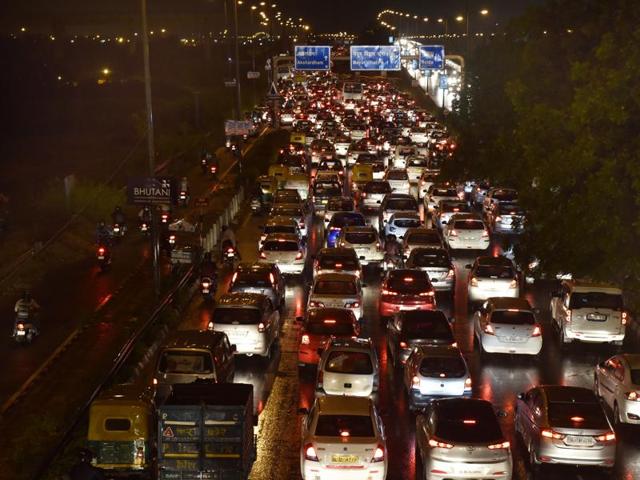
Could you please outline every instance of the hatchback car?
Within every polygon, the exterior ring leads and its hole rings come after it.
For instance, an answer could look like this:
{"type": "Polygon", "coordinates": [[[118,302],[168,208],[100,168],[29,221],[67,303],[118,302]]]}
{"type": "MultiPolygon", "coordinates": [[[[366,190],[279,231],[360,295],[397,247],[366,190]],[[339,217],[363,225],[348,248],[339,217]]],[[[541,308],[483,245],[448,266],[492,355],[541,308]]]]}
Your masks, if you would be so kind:
{"type": "Polygon", "coordinates": [[[313,273],[314,279],[318,274],[333,273],[345,273],[355,275],[362,278],[362,268],[359,261],[358,256],[353,248],[345,247],[338,247],[336,248],[322,248],[315,257],[313,265],[313,273]]]}
{"type": "Polygon", "coordinates": [[[468,277],[468,297],[470,304],[477,302],[484,301],[491,297],[508,297],[515,298],[519,297],[519,280],[518,273],[512,261],[505,257],[482,256],[477,258],[473,265],[465,265],[470,271],[468,277]]]}
{"type": "Polygon", "coordinates": [[[296,221],[300,230],[300,234],[303,238],[307,236],[307,220],[306,222],[307,213],[301,205],[297,204],[280,204],[273,206],[270,212],[270,216],[279,216],[290,217],[296,221]]]}
{"type": "Polygon", "coordinates": [[[382,262],[384,258],[384,253],[381,249],[378,235],[374,227],[370,226],[361,227],[361,226],[343,227],[338,240],[339,246],[354,249],[361,265],[378,264],[382,262]]]}
{"type": "Polygon", "coordinates": [[[385,480],[387,473],[387,451],[383,423],[371,399],[365,398],[346,398],[342,396],[326,396],[317,399],[310,411],[303,410],[304,416],[302,420],[302,440],[300,452],[300,467],[303,480],[343,480],[348,479],[385,480]]]}
{"type": "Polygon", "coordinates": [[[408,164],[406,168],[410,183],[419,183],[422,177],[424,172],[428,167],[429,162],[428,157],[420,155],[416,155],[408,158],[406,163],[408,164]]]}
{"type": "Polygon", "coordinates": [[[380,210],[378,222],[378,232],[384,232],[384,226],[393,213],[405,211],[412,211],[419,213],[418,203],[412,195],[399,193],[390,193],[384,197],[380,210]]]}
{"type": "Polygon", "coordinates": [[[314,278],[308,298],[308,308],[344,308],[349,309],[353,312],[357,319],[361,320],[363,315],[362,294],[362,288],[359,276],[340,273],[327,273],[318,275],[314,278]]]}
{"type": "Polygon", "coordinates": [[[342,228],[349,226],[366,226],[366,221],[363,215],[358,212],[336,212],[332,217],[326,228],[326,234],[325,243],[327,247],[335,247],[338,238],[341,232],[342,228]]]}
{"type": "Polygon", "coordinates": [[[298,362],[299,366],[317,365],[320,359],[320,352],[331,338],[348,338],[357,337],[360,332],[360,328],[359,323],[352,311],[344,308],[316,308],[310,309],[306,312],[306,317],[297,317],[296,320],[302,324],[300,336],[300,343],[298,355],[298,362]]]}
{"type": "Polygon", "coordinates": [[[411,253],[414,248],[442,248],[443,246],[442,238],[440,234],[436,229],[421,227],[417,228],[411,228],[406,231],[403,240],[403,253],[407,258],[411,253]]]}
{"type": "Polygon", "coordinates": [[[325,227],[327,226],[335,213],[340,212],[354,212],[355,208],[354,201],[351,197],[333,197],[328,199],[324,214],[324,223],[325,227]]]}
{"type": "Polygon", "coordinates": [[[613,419],[615,423],[640,424],[640,354],[620,354],[600,363],[596,367],[594,377],[594,391],[604,402],[613,413],[613,419]]]}
{"type": "Polygon", "coordinates": [[[487,222],[493,233],[512,234],[520,234],[524,232],[526,218],[524,210],[518,204],[500,204],[492,206],[486,214],[487,222]]]}
{"type": "Polygon", "coordinates": [[[318,374],[316,384],[316,395],[370,396],[378,391],[379,381],[379,363],[375,347],[371,340],[358,338],[339,339],[333,338],[328,343],[322,353],[318,368],[318,374]]]}
{"type": "Polygon", "coordinates": [[[537,321],[533,310],[526,299],[518,298],[512,298],[494,297],[487,300],[479,311],[475,312],[473,317],[474,339],[480,347],[481,353],[500,353],[538,355],[542,348],[543,339],[541,326],[537,321]]]}
{"type": "Polygon", "coordinates": [[[393,193],[402,193],[409,194],[410,188],[410,184],[408,175],[406,169],[399,169],[395,168],[393,169],[388,169],[386,173],[384,178],[389,184],[393,193]]]}
{"type": "Polygon", "coordinates": [[[428,275],[431,283],[436,292],[450,292],[452,296],[455,291],[455,283],[456,279],[454,266],[447,250],[442,248],[426,248],[420,247],[412,250],[405,264],[405,268],[425,271],[428,275]]]}
{"type": "Polygon", "coordinates": [[[419,214],[413,211],[408,211],[404,212],[397,212],[392,214],[385,226],[385,239],[388,235],[392,235],[401,240],[404,238],[405,234],[409,229],[413,229],[421,227],[422,225],[421,219],[419,214]]]}
{"type": "Polygon", "coordinates": [[[404,311],[396,314],[388,324],[387,339],[388,352],[394,366],[399,367],[405,363],[414,348],[427,345],[456,345],[452,329],[448,320],[442,311],[434,310],[432,311],[404,311]]]}
{"type": "Polygon", "coordinates": [[[259,261],[273,263],[277,264],[283,274],[300,275],[303,273],[305,265],[306,249],[305,243],[295,235],[289,234],[270,234],[265,239],[262,247],[259,252],[259,261]]]}
{"type": "Polygon", "coordinates": [[[570,386],[548,385],[535,387],[519,395],[516,403],[515,426],[516,432],[528,454],[530,467],[535,471],[540,469],[541,464],[557,464],[601,466],[609,470],[614,466],[616,447],[616,436],[596,395],[589,389],[570,386]]]}
{"type": "Polygon", "coordinates": [[[443,237],[448,247],[452,250],[485,250],[489,248],[490,244],[490,236],[485,224],[476,214],[460,214],[458,213],[450,217],[449,221],[443,228],[443,237]]]}
{"type": "Polygon", "coordinates": [[[432,184],[424,197],[424,204],[425,208],[429,213],[433,213],[437,208],[441,200],[458,200],[460,199],[456,188],[448,184],[432,184]]]}
{"type": "Polygon", "coordinates": [[[262,229],[258,244],[258,249],[262,248],[261,247],[268,234],[276,234],[280,233],[293,234],[301,238],[302,238],[298,224],[293,218],[285,216],[271,216],[265,223],[262,229]]]}
{"type": "Polygon", "coordinates": [[[365,184],[360,193],[360,207],[375,208],[380,207],[385,196],[389,193],[391,193],[391,187],[387,181],[383,180],[375,180],[365,184]]]}
{"type": "Polygon", "coordinates": [[[435,291],[426,272],[420,270],[398,269],[388,271],[381,288],[378,306],[380,318],[384,320],[397,312],[407,310],[432,310],[436,308],[436,304],[435,291]]]}
{"type": "Polygon", "coordinates": [[[285,281],[278,266],[272,263],[257,263],[242,263],[237,266],[232,277],[229,288],[228,293],[256,293],[266,295],[275,307],[280,309],[284,308],[286,292],[286,286],[285,281]]]}
{"type": "Polygon", "coordinates": [[[418,199],[424,199],[428,194],[429,188],[438,181],[438,173],[424,171],[421,176],[418,183],[418,199]]]}
{"type": "Polygon", "coordinates": [[[512,460],[510,443],[505,439],[492,404],[486,400],[462,398],[447,398],[433,401],[427,408],[424,414],[416,417],[416,453],[417,477],[423,479],[445,480],[453,479],[511,480],[512,476],[512,460]]]}
{"type": "Polygon", "coordinates": [[[426,406],[433,400],[440,398],[470,396],[472,391],[471,375],[467,364],[458,347],[446,346],[423,346],[414,348],[406,362],[403,374],[403,381],[409,400],[409,406],[412,411],[426,406]]]}
{"type": "Polygon", "coordinates": [[[441,200],[439,203],[434,216],[434,220],[436,227],[442,230],[448,223],[451,217],[456,214],[463,213],[471,213],[471,209],[466,202],[459,200],[441,200]]]}

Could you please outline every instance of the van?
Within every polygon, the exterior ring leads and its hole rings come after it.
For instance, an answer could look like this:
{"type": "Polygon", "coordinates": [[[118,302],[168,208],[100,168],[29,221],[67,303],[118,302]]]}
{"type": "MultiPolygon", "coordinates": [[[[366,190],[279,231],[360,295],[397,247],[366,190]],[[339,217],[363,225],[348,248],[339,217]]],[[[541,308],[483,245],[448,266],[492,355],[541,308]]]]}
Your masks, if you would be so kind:
{"type": "Polygon", "coordinates": [[[270,357],[273,348],[279,337],[281,324],[280,313],[265,294],[238,292],[222,295],[213,311],[212,318],[208,325],[208,329],[226,334],[236,347],[235,353],[248,356],[259,355],[265,357],[270,357]]]}
{"type": "Polygon", "coordinates": [[[192,383],[199,381],[218,383],[232,382],[234,374],[234,354],[236,347],[230,343],[226,333],[207,330],[182,330],[172,334],[159,349],[153,381],[155,392],[156,403],[160,404],[170,393],[172,385],[192,383]]]}

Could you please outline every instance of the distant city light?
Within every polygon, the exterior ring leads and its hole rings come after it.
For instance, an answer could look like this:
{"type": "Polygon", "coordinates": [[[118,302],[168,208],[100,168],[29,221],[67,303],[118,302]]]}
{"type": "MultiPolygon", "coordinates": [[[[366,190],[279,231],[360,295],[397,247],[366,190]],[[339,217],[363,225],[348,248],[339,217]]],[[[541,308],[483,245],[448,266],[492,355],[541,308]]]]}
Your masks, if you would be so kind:
{"type": "Polygon", "coordinates": [[[111,70],[110,69],[105,67],[101,71],[103,75],[107,76],[111,74],[111,70]]]}

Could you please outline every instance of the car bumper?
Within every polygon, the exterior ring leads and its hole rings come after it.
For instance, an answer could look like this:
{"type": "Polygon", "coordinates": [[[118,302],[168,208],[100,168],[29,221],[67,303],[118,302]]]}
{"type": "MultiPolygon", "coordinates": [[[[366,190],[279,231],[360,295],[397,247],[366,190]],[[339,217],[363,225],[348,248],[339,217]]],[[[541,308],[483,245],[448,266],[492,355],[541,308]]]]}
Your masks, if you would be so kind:
{"type": "Polygon", "coordinates": [[[468,295],[469,301],[475,302],[484,301],[489,298],[496,297],[500,297],[517,298],[519,295],[519,290],[518,288],[499,290],[494,290],[478,287],[474,287],[470,286],[468,290],[468,295]]]}
{"type": "Polygon", "coordinates": [[[640,402],[625,400],[619,403],[619,409],[621,420],[625,423],[636,424],[640,424],[640,402]]]}
{"type": "Polygon", "coordinates": [[[357,252],[359,260],[361,265],[368,265],[372,263],[379,263],[384,260],[384,256],[382,252],[370,253],[361,254],[361,252],[357,252]]]}
{"type": "MultiPolygon", "coordinates": [[[[410,407],[417,409],[423,408],[428,406],[432,401],[444,398],[448,398],[455,397],[452,395],[438,395],[422,394],[419,390],[411,389],[409,396],[410,403],[410,407]]],[[[471,397],[472,391],[465,391],[461,397],[471,397]]]]}
{"type": "Polygon", "coordinates": [[[451,249],[470,250],[485,250],[489,248],[490,244],[490,240],[488,239],[470,241],[448,238],[448,244],[451,249]]]}
{"type": "Polygon", "coordinates": [[[611,467],[614,465],[616,448],[615,444],[606,445],[599,448],[573,448],[564,446],[564,442],[561,447],[557,444],[563,440],[549,440],[545,439],[540,442],[536,454],[537,458],[541,463],[592,466],[611,467]]]}
{"type": "Polygon", "coordinates": [[[509,342],[500,340],[496,335],[482,335],[482,346],[485,351],[489,353],[519,354],[528,355],[537,355],[540,353],[542,346],[542,336],[536,337],[532,337],[523,342],[509,342]]]}
{"type": "Polygon", "coordinates": [[[455,279],[450,279],[452,280],[443,280],[439,281],[435,280],[431,280],[432,285],[437,292],[452,291],[454,290],[455,286],[455,279]]]}
{"type": "Polygon", "coordinates": [[[585,331],[575,331],[565,327],[565,338],[575,341],[578,341],[586,343],[615,343],[620,344],[624,341],[625,333],[616,333],[585,331]]]}
{"type": "Polygon", "coordinates": [[[302,474],[304,480],[384,480],[386,477],[386,467],[381,461],[379,465],[374,464],[360,468],[332,468],[320,465],[318,462],[303,461],[301,468],[302,474]]]}
{"type": "Polygon", "coordinates": [[[398,312],[402,311],[421,310],[433,310],[436,308],[434,304],[419,304],[415,305],[409,304],[396,304],[387,302],[379,301],[379,315],[383,317],[391,316],[398,312]]]}
{"type": "Polygon", "coordinates": [[[269,346],[263,337],[252,342],[243,343],[239,343],[230,339],[231,343],[236,345],[235,355],[255,355],[266,356],[269,351],[269,346]]]}
{"type": "Polygon", "coordinates": [[[496,223],[493,228],[494,233],[511,234],[519,234],[524,233],[524,229],[523,227],[519,227],[515,228],[510,225],[506,225],[498,224],[496,223]]]}
{"type": "Polygon", "coordinates": [[[510,457],[498,463],[475,463],[449,462],[437,459],[429,459],[426,463],[430,480],[461,479],[476,479],[480,478],[484,480],[510,480],[512,477],[512,461],[510,457]]]}

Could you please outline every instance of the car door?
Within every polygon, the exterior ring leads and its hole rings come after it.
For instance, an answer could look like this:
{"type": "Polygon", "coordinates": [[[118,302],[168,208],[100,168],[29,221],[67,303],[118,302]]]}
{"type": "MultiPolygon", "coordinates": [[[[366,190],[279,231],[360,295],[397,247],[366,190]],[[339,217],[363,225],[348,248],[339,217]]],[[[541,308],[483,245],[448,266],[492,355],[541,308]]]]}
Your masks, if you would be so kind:
{"type": "Polygon", "coordinates": [[[229,382],[233,381],[234,371],[233,353],[228,339],[225,335],[219,343],[214,347],[214,361],[218,382],[229,382]]]}
{"type": "Polygon", "coordinates": [[[602,366],[598,368],[598,382],[599,386],[597,394],[601,396],[604,401],[609,407],[613,407],[613,396],[615,389],[615,381],[614,374],[618,361],[614,358],[606,360],[602,366]]]}
{"type": "Polygon", "coordinates": [[[394,358],[397,356],[397,345],[401,327],[401,323],[400,318],[396,314],[388,324],[388,342],[389,348],[394,358]]]}
{"type": "Polygon", "coordinates": [[[267,300],[267,305],[266,309],[265,316],[268,316],[269,322],[271,326],[271,343],[275,342],[279,336],[279,334],[281,327],[281,318],[279,312],[272,304],[270,300],[267,300]]]}
{"type": "Polygon", "coordinates": [[[535,437],[536,425],[536,418],[534,414],[538,395],[536,390],[527,391],[522,398],[518,400],[517,405],[520,430],[525,445],[529,447],[531,446],[535,437]]]}

